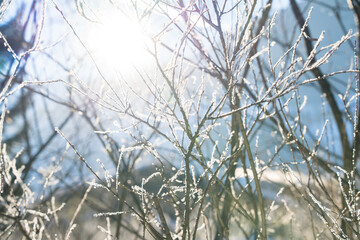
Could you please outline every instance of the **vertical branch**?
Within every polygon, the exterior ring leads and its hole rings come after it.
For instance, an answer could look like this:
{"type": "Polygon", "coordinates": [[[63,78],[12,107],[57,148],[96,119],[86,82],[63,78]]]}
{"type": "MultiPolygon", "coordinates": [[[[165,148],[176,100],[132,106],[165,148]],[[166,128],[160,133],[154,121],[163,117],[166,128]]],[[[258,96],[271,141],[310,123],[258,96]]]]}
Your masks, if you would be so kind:
{"type": "MultiPolygon", "coordinates": [[[[334,96],[332,89],[332,87],[324,76],[320,68],[316,67],[311,69],[314,76],[322,80],[318,81],[322,91],[325,96],[333,114],[340,137],[341,147],[342,145],[342,151],[343,167],[347,172],[351,172],[353,168],[352,155],[350,145],[347,134],[346,129],[345,123],[343,119],[343,115],[339,108],[334,96]]],[[[304,31],[306,35],[304,39],[306,50],[309,57],[311,54],[313,47],[311,40],[312,39],[310,31],[308,27],[309,26],[305,26],[305,21],[299,8],[295,0],[290,0],[291,7],[294,15],[300,28],[303,27],[304,31]]],[[[351,237],[351,230],[347,227],[346,220],[342,219],[341,229],[351,237]]],[[[346,201],[343,196],[343,207],[346,208],[346,201]]],[[[313,57],[310,63],[315,63],[317,58],[313,57]]],[[[348,193],[348,189],[345,185],[345,193],[348,193]]],[[[345,214],[348,215],[349,211],[345,214]]]]}
{"type": "MultiPolygon", "coordinates": [[[[360,112],[358,108],[359,102],[359,86],[360,76],[357,72],[356,77],[357,81],[356,86],[357,102],[356,100],[357,108],[357,116],[355,116],[355,119],[357,119],[357,122],[354,129],[354,136],[353,145],[352,149],[354,150],[354,158],[353,156],[354,165],[356,165],[357,159],[359,157],[360,147],[360,120],[359,122],[360,116],[360,112]]],[[[357,0],[350,0],[346,2],[348,2],[349,8],[353,10],[354,14],[355,21],[358,33],[358,36],[355,47],[356,47],[355,52],[355,57],[356,65],[355,63],[356,70],[359,70],[359,66],[360,48],[360,35],[359,37],[360,31],[360,2],[357,0]]]]}
{"type": "Polygon", "coordinates": [[[240,115],[240,118],[239,125],[241,133],[244,139],[244,143],[249,160],[251,169],[254,177],[256,190],[258,194],[259,204],[261,216],[262,224],[261,239],[263,240],[267,239],[266,217],[264,202],[259,177],[253,157],[250,144],[248,138],[246,131],[244,127],[243,122],[240,115]]]}

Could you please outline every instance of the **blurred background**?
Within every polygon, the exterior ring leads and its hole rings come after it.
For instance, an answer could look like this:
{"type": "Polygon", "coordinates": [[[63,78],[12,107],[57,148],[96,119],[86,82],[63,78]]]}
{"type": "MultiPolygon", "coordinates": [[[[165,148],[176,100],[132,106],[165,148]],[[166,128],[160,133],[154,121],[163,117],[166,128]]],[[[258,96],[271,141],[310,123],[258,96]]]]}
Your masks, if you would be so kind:
{"type": "Polygon", "coordinates": [[[25,1],[0,1],[0,58],[1,156],[0,239],[120,239],[127,237],[138,239],[355,239],[359,236],[358,188],[359,128],[358,32],[360,12],[358,0],[266,1],[136,1],[39,0],[25,1]]]}

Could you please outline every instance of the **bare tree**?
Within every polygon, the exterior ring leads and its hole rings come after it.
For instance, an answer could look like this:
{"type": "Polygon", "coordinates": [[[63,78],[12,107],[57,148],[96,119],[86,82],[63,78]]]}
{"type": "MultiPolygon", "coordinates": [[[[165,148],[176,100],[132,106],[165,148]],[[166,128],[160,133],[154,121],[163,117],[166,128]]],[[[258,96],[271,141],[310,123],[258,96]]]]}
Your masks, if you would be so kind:
{"type": "MultiPolygon", "coordinates": [[[[8,189],[0,198],[3,232],[0,237],[35,239],[122,239],[126,237],[137,239],[305,239],[359,239],[358,183],[359,135],[359,77],[358,62],[359,2],[353,1],[287,1],[288,6],[279,6],[277,1],[182,0],[152,1],[141,0],[98,2],[77,0],[75,6],[54,0],[33,1],[30,13],[41,13],[41,17],[34,17],[35,34],[28,50],[13,56],[20,67],[26,60],[26,81],[17,81],[12,88],[5,86],[0,96],[3,108],[1,122],[5,130],[12,124],[4,124],[11,98],[21,91],[32,93],[34,107],[25,107],[31,112],[42,111],[40,119],[32,118],[27,128],[32,131],[40,124],[38,136],[48,135],[46,142],[28,134],[26,161],[19,161],[25,153],[10,154],[15,147],[6,148],[6,137],[3,145],[0,166],[3,185],[8,189]],[[320,7],[338,25],[333,27],[343,33],[339,37],[320,31],[313,19],[321,16],[320,7]],[[30,176],[40,180],[40,184],[31,184],[30,176]],[[53,157],[51,163],[42,160],[48,156],[53,157]],[[59,31],[51,32],[52,26],[57,26],[59,31]],[[42,101],[44,108],[35,107],[42,101]]],[[[9,81],[15,78],[15,74],[8,74],[9,81]]]]}

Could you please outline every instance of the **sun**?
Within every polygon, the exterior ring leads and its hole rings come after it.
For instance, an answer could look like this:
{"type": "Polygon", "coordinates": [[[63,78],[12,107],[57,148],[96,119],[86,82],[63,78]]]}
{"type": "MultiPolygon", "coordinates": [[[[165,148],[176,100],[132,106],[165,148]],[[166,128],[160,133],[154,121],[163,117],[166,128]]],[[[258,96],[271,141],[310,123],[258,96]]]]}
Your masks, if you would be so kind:
{"type": "Polygon", "coordinates": [[[96,60],[103,66],[113,68],[123,72],[132,69],[145,67],[149,59],[149,55],[145,48],[149,45],[149,40],[145,34],[144,27],[138,22],[120,14],[110,14],[102,18],[101,22],[90,29],[88,43],[89,41],[90,50],[96,60]]]}

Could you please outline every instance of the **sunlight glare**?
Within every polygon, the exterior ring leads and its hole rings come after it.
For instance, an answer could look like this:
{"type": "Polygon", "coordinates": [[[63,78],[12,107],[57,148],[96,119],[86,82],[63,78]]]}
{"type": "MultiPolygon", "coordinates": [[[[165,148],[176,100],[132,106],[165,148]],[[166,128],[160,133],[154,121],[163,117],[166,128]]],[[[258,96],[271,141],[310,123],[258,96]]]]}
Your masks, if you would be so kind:
{"type": "Polygon", "coordinates": [[[113,68],[122,71],[128,71],[135,66],[138,68],[142,68],[146,66],[149,56],[145,49],[146,45],[146,38],[143,29],[138,22],[133,21],[128,18],[118,15],[111,15],[104,18],[101,24],[99,24],[91,30],[89,39],[90,49],[96,60],[103,66],[113,68]]]}

